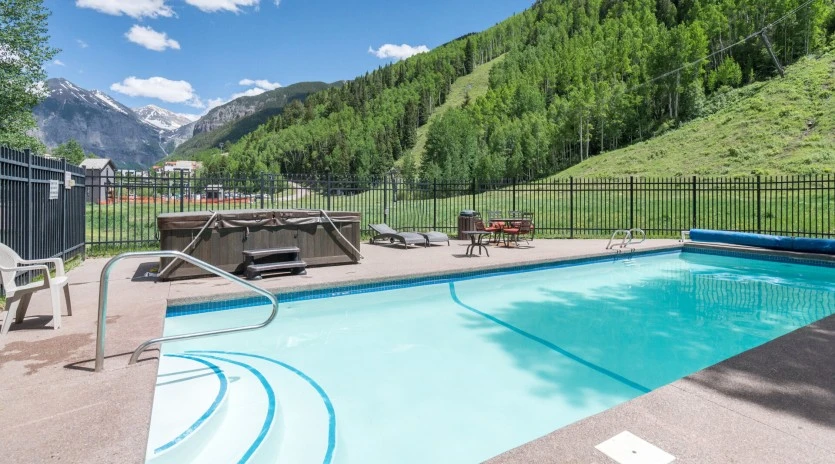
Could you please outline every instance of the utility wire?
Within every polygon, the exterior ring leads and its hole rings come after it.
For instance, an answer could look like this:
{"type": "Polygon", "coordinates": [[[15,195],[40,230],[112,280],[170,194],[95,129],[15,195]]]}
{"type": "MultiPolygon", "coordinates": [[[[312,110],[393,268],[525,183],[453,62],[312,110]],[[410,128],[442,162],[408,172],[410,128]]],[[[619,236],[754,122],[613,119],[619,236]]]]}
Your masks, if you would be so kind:
{"type": "Polygon", "coordinates": [[[629,93],[642,87],[653,83],[657,81],[678,73],[683,70],[712,58],[746,42],[758,37],[765,32],[784,21],[795,13],[808,6],[817,0],[807,0],[806,2],[791,10],[775,21],[767,25],[761,29],[732,44],[725,47],[695,61],[685,64],[678,68],[660,75],[626,90],[625,93],[629,93]]]}

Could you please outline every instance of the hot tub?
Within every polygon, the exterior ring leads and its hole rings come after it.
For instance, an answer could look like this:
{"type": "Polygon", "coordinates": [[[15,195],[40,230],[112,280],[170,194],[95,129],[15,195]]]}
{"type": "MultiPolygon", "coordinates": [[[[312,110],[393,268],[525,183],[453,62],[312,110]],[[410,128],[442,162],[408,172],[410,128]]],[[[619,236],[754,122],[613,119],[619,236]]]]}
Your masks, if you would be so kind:
{"type": "MultiPolygon", "coordinates": [[[[243,251],[298,246],[301,259],[309,266],[319,266],[357,263],[359,259],[361,214],[356,212],[323,212],[316,210],[232,210],[212,212],[165,213],[158,216],[161,249],[183,251],[197,237],[189,254],[233,274],[244,272],[243,251]]],[[[166,279],[190,278],[210,275],[206,271],[179,260],[170,270],[160,277],[166,279]]],[[[161,262],[161,271],[171,262],[171,258],[163,258],[161,262]]]]}

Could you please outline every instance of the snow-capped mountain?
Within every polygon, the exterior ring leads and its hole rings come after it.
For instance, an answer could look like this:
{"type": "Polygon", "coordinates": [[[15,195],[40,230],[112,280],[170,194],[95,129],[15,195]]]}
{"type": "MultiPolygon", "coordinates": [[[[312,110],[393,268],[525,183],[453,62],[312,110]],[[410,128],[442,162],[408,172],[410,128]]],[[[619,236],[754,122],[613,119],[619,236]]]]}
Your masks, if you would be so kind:
{"type": "Polygon", "coordinates": [[[119,167],[130,168],[150,167],[153,163],[167,155],[162,146],[162,137],[159,129],[145,122],[132,110],[101,91],[83,89],[64,79],[48,79],[47,84],[49,96],[37,106],[33,110],[38,126],[37,135],[50,149],[75,138],[85,150],[99,156],[113,159],[119,167]]]}
{"type": "Polygon", "coordinates": [[[200,116],[181,114],[153,105],[149,105],[132,109],[139,117],[143,121],[159,129],[166,131],[174,131],[185,125],[196,121],[200,116]]]}
{"type": "Polygon", "coordinates": [[[86,90],[65,79],[59,78],[47,80],[48,96],[33,110],[38,126],[35,134],[49,149],[75,138],[87,152],[113,159],[120,168],[147,168],[196,136],[202,139],[188,148],[192,151],[213,147],[222,142],[235,141],[282,111],[285,105],[295,100],[304,100],[309,94],[336,84],[314,83],[299,83],[264,93],[255,97],[241,97],[211,110],[202,117],[178,113],[153,105],[132,109],[120,103],[105,93],[97,90],[86,90]]]}

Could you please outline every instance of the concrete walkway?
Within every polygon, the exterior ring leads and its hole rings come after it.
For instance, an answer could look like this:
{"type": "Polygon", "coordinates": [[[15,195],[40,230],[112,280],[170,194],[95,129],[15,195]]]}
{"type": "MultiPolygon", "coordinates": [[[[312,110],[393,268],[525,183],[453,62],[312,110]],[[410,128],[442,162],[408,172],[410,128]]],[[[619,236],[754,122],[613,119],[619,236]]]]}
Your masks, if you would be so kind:
{"type": "MultiPolygon", "coordinates": [[[[1,462],[139,462],[143,461],[159,352],[148,351],[137,365],[127,367],[127,358],[140,342],[161,335],[167,303],[238,294],[240,287],[218,278],[159,283],[142,277],[155,262],[125,261],[111,274],[105,372],[93,373],[99,275],[107,259],[90,259],[69,274],[75,315],[63,318],[63,328],[53,332],[47,294],[36,295],[26,321],[0,340],[0,430],[5,431],[1,462]]],[[[497,457],[493,462],[612,462],[593,446],[626,429],[675,455],[682,462],[835,462],[835,327],[835,318],[830,318],[737,357],[497,457]]],[[[451,246],[406,249],[384,245],[362,246],[366,259],[357,265],[309,269],[308,275],[266,279],[258,284],[276,291],[330,286],[334,284],[548,261],[604,253],[605,240],[536,240],[531,248],[490,248],[491,257],[463,257],[466,242],[453,241],[451,246]]],[[[677,247],[675,240],[648,241],[638,248],[677,247]]]]}

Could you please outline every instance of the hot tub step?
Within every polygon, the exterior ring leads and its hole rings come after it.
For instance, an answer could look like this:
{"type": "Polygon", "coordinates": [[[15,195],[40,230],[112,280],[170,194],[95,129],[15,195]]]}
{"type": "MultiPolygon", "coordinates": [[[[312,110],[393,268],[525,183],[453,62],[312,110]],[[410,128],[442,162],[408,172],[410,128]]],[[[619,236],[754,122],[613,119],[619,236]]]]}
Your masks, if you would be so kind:
{"type": "Polygon", "coordinates": [[[297,247],[282,247],[278,248],[249,250],[242,251],[245,257],[255,260],[266,258],[270,256],[277,255],[297,254],[300,253],[300,249],[297,247]]]}
{"type": "Polygon", "coordinates": [[[247,279],[254,279],[260,277],[261,274],[265,272],[288,270],[295,275],[302,275],[307,273],[305,269],[307,265],[304,261],[298,260],[290,261],[270,263],[260,264],[253,264],[246,267],[246,275],[247,279]]]}
{"type": "Polygon", "coordinates": [[[251,279],[260,278],[261,274],[265,272],[289,270],[295,275],[306,273],[305,269],[307,264],[300,259],[300,249],[297,247],[283,247],[267,249],[247,250],[243,252],[245,260],[246,270],[246,278],[251,279]]]}

